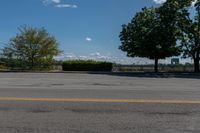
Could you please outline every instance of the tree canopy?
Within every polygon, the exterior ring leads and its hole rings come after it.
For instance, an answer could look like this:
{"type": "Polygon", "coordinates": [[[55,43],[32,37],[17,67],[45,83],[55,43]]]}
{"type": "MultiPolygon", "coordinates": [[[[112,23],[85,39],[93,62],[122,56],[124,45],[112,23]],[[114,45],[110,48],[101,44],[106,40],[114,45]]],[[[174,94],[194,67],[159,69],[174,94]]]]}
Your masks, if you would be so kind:
{"type": "Polygon", "coordinates": [[[11,39],[8,45],[3,49],[3,53],[4,57],[11,59],[14,59],[22,62],[24,64],[20,64],[27,69],[32,69],[46,67],[50,65],[53,60],[53,57],[57,55],[61,52],[58,48],[58,43],[54,36],[50,35],[45,28],[36,28],[25,26],[19,28],[19,32],[15,37],[11,39]]]}
{"type": "Polygon", "coordinates": [[[165,59],[166,57],[170,57],[174,55],[179,55],[179,50],[177,46],[176,48],[176,25],[175,16],[177,15],[172,15],[172,13],[175,14],[176,12],[172,10],[166,10],[169,8],[156,8],[150,7],[152,8],[143,8],[142,11],[137,13],[134,17],[131,22],[126,25],[122,25],[122,31],[120,34],[120,39],[122,44],[120,47],[121,50],[127,52],[127,55],[131,57],[144,57],[155,60],[155,70],[157,73],[158,69],[158,60],[161,59],[165,59]]]}

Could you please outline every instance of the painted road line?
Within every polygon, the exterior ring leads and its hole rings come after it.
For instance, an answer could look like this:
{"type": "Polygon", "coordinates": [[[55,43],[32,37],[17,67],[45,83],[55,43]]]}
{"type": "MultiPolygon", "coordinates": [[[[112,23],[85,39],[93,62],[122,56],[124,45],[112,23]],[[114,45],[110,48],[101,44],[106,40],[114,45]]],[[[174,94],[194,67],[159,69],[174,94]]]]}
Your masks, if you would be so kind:
{"type": "Polygon", "coordinates": [[[0,101],[33,101],[50,102],[86,102],[103,103],[152,103],[169,104],[200,104],[200,101],[186,100],[152,100],[136,99],[103,99],[87,98],[22,98],[6,97],[2,97],[1,96],[0,101]]]}

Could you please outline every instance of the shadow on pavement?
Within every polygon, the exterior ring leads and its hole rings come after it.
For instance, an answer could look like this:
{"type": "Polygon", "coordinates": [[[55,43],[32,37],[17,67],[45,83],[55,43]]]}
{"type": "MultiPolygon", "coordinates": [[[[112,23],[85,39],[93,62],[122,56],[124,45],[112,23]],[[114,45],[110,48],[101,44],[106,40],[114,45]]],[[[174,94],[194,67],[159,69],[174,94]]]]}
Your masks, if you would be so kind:
{"type": "Polygon", "coordinates": [[[79,71],[0,71],[0,73],[57,73],[74,74],[91,74],[106,75],[115,76],[126,77],[130,77],[147,78],[181,78],[196,79],[200,79],[200,73],[188,72],[172,72],[174,73],[168,72],[161,72],[157,73],[151,72],[95,72],[79,71]]]}
{"type": "Polygon", "coordinates": [[[181,78],[196,79],[200,79],[200,73],[170,73],[162,72],[158,73],[148,72],[88,72],[88,74],[95,74],[106,75],[115,76],[128,77],[132,77],[147,78],[181,78]]]}

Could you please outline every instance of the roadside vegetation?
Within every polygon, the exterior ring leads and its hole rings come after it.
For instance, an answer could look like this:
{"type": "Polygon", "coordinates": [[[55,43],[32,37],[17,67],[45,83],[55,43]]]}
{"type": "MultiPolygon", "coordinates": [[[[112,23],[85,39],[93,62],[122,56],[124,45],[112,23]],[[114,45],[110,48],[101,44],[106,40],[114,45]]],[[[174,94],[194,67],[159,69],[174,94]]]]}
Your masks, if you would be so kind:
{"type": "Polygon", "coordinates": [[[4,62],[5,66],[11,69],[17,69],[30,70],[51,69],[54,63],[54,56],[58,56],[61,52],[58,48],[58,43],[54,36],[50,35],[45,28],[39,28],[41,29],[30,27],[24,26],[19,28],[19,32],[16,36],[12,38],[8,44],[2,49],[2,55],[1,62],[4,62]]]}
{"type": "Polygon", "coordinates": [[[131,22],[122,26],[122,30],[120,34],[121,46],[119,47],[122,51],[126,52],[128,57],[144,57],[155,60],[154,71],[158,72],[159,59],[164,59],[167,57],[177,56],[179,55],[183,57],[183,58],[192,57],[194,61],[194,68],[195,72],[199,72],[200,47],[200,1],[198,0],[196,4],[192,5],[193,0],[169,0],[159,7],[145,7],[139,12],[134,16],[131,22]],[[193,14],[190,14],[191,5],[195,7],[195,15],[193,18],[193,14]]]}
{"type": "MultiPolygon", "coordinates": [[[[139,13],[138,11],[131,21],[127,24],[122,25],[122,30],[119,36],[121,43],[119,49],[127,53],[127,57],[142,57],[151,59],[155,61],[154,66],[154,72],[161,70],[159,67],[159,60],[164,59],[168,57],[179,56],[183,58],[192,58],[194,62],[191,66],[196,73],[200,72],[199,64],[200,58],[200,0],[197,0],[196,4],[192,5],[193,0],[168,0],[159,7],[143,7],[139,13]],[[192,6],[194,10],[194,14],[190,12],[192,6]]],[[[76,60],[72,61],[57,61],[53,58],[63,52],[58,48],[59,44],[55,37],[49,34],[47,30],[43,28],[37,28],[26,26],[22,26],[15,37],[11,38],[7,45],[2,48],[0,62],[0,69],[19,70],[50,70],[54,68],[54,66],[62,66],[64,71],[111,71],[113,67],[112,63],[93,61],[76,60]]],[[[181,65],[177,68],[182,68],[181,65]]]]}
{"type": "Polygon", "coordinates": [[[73,60],[71,61],[67,61],[63,62],[62,66],[64,71],[112,71],[113,65],[112,63],[106,62],[97,61],[87,60],[73,60]]]}

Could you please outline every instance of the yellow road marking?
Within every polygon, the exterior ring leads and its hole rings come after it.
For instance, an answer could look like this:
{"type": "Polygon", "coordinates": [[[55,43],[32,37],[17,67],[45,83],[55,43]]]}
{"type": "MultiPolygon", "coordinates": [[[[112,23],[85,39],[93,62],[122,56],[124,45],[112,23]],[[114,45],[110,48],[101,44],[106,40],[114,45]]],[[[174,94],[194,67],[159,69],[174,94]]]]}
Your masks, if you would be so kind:
{"type": "Polygon", "coordinates": [[[103,103],[152,103],[169,104],[200,104],[200,101],[184,100],[151,100],[135,99],[103,99],[87,98],[22,98],[6,97],[2,97],[1,99],[0,97],[0,101],[35,101],[52,102],[86,102],[103,103]]]}

